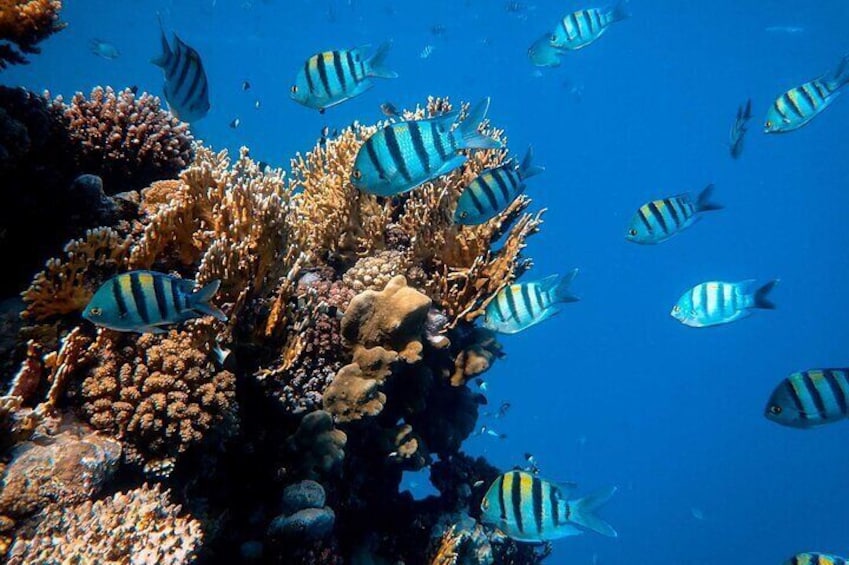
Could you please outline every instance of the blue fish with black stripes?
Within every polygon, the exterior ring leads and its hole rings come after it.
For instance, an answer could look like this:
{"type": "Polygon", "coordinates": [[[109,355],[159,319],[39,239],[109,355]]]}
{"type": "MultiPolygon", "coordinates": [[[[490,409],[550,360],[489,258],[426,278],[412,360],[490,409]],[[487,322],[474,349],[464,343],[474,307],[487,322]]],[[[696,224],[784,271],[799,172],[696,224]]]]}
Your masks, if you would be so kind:
{"type": "Polygon", "coordinates": [[[710,200],[715,186],[711,184],[701,191],[695,200],[692,194],[682,194],[649,202],[641,206],[632,218],[626,236],[626,240],[640,244],[656,244],[665,241],[691,226],[699,220],[704,212],[719,210],[724,207],[710,200]]]}
{"type": "Polygon", "coordinates": [[[500,142],[479,132],[481,122],[485,119],[490,101],[487,97],[472,108],[465,119],[454,127],[460,113],[456,112],[433,118],[399,122],[387,125],[368,138],[358,150],[351,176],[351,182],[355,187],[364,192],[386,197],[405,193],[422,184],[449,173],[467,162],[467,156],[459,152],[464,149],[496,149],[502,147],[500,142]]]}
{"type": "Polygon", "coordinates": [[[849,368],[837,368],[835,369],[812,369],[793,373],[783,380],[773,391],[766,406],[765,415],[769,420],[785,426],[797,428],[809,428],[839,421],[849,417],[849,368]]]}
{"type": "Polygon", "coordinates": [[[783,565],[849,565],[849,559],[835,555],[816,552],[804,552],[796,555],[787,560],[783,565]]]}
{"type": "Polygon", "coordinates": [[[530,146],[518,169],[512,160],[498,167],[485,170],[464,189],[459,198],[457,207],[454,214],[455,223],[463,225],[479,225],[495,217],[507,208],[525,189],[525,180],[544,171],[544,167],[532,165],[533,152],[530,146]]]}
{"type": "Polygon", "coordinates": [[[499,476],[488,489],[481,502],[481,523],[495,527],[513,540],[524,542],[537,543],[581,534],[588,530],[610,537],[617,537],[617,531],[595,513],[609,500],[617,490],[614,486],[582,498],[568,499],[575,488],[575,484],[556,484],[525,471],[513,470],[499,476]]]}
{"type": "Polygon", "coordinates": [[[832,72],[793,88],[785,92],[774,101],[767,112],[764,128],[765,133],[786,133],[803,127],[835,101],[840,93],[840,89],[849,83],[849,53],[843,57],[836,69],[832,72]]]}
{"type": "Polygon", "coordinates": [[[367,46],[349,49],[327,51],[315,54],[308,58],[298,73],[295,81],[290,90],[290,97],[295,101],[305,106],[316,109],[322,113],[328,108],[360,95],[375,85],[371,78],[397,78],[398,74],[384,67],[384,61],[389,49],[389,43],[380,46],[371,57],[366,58],[367,46]]]}
{"type": "Polygon", "coordinates": [[[208,81],[200,56],[197,51],[181,40],[178,36],[174,33],[175,47],[172,51],[160,21],[162,52],[160,56],[152,60],[152,63],[162,68],[165,76],[164,95],[170,110],[178,119],[187,122],[194,122],[206,116],[210,108],[208,81]]]}
{"type": "Polygon", "coordinates": [[[540,323],[560,312],[561,304],[579,301],[571,292],[570,287],[579,269],[575,269],[567,275],[563,276],[555,274],[538,281],[512,284],[499,291],[486,307],[483,326],[493,331],[505,334],[514,334],[540,323]]]}
{"type": "Polygon", "coordinates": [[[563,18],[551,34],[550,45],[556,49],[575,50],[583,48],[600,38],[609,28],[612,24],[627,19],[630,15],[626,7],[627,2],[623,1],[614,7],[604,9],[594,8],[579,10],[571,13],[563,18]]]}
{"type": "Polygon", "coordinates": [[[210,303],[220,285],[220,280],[215,280],[195,291],[195,282],[159,272],[138,270],[117,275],[102,284],[95,293],[82,314],[84,318],[97,325],[119,331],[145,333],[164,333],[163,326],[180,323],[195,318],[209,315],[226,322],[226,315],[210,303]]]}
{"type": "Polygon", "coordinates": [[[775,309],[775,305],[767,298],[779,280],[773,280],[757,287],[755,279],[738,282],[709,281],[696,285],[682,295],[672,309],[670,315],[683,324],[692,327],[706,327],[729,323],[748,317],[755,309],[775,309]]]}

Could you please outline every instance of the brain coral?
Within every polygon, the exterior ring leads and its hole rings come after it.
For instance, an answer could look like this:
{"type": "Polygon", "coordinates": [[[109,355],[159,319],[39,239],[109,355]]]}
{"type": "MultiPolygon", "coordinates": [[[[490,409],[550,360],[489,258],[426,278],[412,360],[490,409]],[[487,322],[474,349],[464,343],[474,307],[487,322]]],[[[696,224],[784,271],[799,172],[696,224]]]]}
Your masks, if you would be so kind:
{"type": "Polygon", "coordinates": [[[102,330],[91,349],[93,353],[84,366],[88,368],[76,391],[84,418],[95,428],[109,432],[124,441],[127,460],[146,463],[149,471],[164,460],[168,462],[203,439],[213,428],[223,426],[226,432],[235,425],[235,376],[227,370],[217,370],[212,358],[210,338],[197,323],[191,329],[180,331],[172,330],[165,337],[146,333],[138,337],[102,330]]]}

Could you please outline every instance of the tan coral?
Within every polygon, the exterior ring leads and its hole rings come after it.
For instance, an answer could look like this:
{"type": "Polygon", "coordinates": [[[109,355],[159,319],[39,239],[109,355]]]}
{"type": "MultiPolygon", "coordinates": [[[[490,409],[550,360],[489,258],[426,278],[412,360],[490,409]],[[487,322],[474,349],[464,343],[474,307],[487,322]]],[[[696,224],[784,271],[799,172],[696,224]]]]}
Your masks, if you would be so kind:
{"type": "Polygon", "coordinates": [[[203,539],[201,524],[191,517],[180,517],[180,507],[170,502],[168,492],[162,492],[159,485],[151,487],[146,484],[139,488],[95,502],[88,501],[73,507],[52,507],[44,511],[34,530],[21,533],[10,550],[9,565],[22,565],[28,563],[97,563],[109,565],[155,563],[162,565],[181,565],[193,562],[203,539]]]}
{"type": "Polygon", "coordinates": [[[17,49],[24,53],[39,53],[37,45],[48,37],[64,28],[67,24],[59,21],[59,12],[63,6],[61,0],[0,0],[0,43],[0,61],[0,69],[4,69],[7,64],[19,64],[28,62],[17,49]]]}
{"type": "Polygon", "coordinates": [[[451,384],[455,386],[462,386],[470,379],[481,374],[490,368],[494,360],[503,356],[501,344],[497,340],[493,332],[484,328],[475,327],[470,338],[470,343],[463,348],[455,357],[455,369],[450,380],[451,384]]]}
{"type": "Polygon", "coordinates": [[[118,272],[125,266],[130,242],[129,238],[123,237],[111,228],[97,228],[86,232],[85,237],[70,241],[64,248],[65,258],[53,258],[48,261],[44,270],[36,275],[30,287],[21,294],[27,306],[22,315],[26,319],[32,321],[41,321],[49,317],[81,312],[101,283],[118,272]]]}
{"type": "Polygon", "coordinates": [[[383,410],[387,397],[381,389],[385,380],[391,373],[391,365],[399,360],[398,353],[380,347],[368,348],[359,348],[355,354],[354,362],[341,368],[325,391],[323,397],[324,409],[333,415],[336,421],[344,423],[360,420],[366,417],[375,416],[383,410]]]}
{"type": "Polygon", "coordinates": [[[288,447],[295,455],[297,462],[295,471],[299,478],[316,479],[333,471],[340,465],[344,458],[345,454],[344,448],[347,442],[347,435],[342,431],[335,428],[331,414],[322,410],[317,410],[304,416],[295,434],[288,439],[288,447]]]}

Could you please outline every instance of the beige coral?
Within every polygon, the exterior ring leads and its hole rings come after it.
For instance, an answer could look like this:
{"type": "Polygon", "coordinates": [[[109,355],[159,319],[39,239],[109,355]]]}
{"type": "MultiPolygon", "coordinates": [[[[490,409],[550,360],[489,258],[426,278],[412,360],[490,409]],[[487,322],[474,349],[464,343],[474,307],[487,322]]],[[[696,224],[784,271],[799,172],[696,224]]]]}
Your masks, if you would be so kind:
{"type": "Polygon", "coordinates": [[[20,534],[12,547],[9,558],[10,565],[22,565],[28,563],[97,563],[110,565],[156,563],[160,565],[180,565],[193,562],[203,539],[201,524],[191,517],[180,517],[180,507],[170,502],[168,492],[162,492],[159,485],[151,487],[146,484],[139,488],[95,502],[88,501],[73,507],[52,507],[44,511],[34,529],[20,534]]]}
{"type": "Polygon", "coordinates": [[[37,44],[62,29],[67,25],[59,20],[59,12],[63,6],[61,0],[0,0],[0,43],[0,66],[1,70],[8,64],[19,64],[28,62],[16,49],[24,53],[39,53],[37,44]]]}

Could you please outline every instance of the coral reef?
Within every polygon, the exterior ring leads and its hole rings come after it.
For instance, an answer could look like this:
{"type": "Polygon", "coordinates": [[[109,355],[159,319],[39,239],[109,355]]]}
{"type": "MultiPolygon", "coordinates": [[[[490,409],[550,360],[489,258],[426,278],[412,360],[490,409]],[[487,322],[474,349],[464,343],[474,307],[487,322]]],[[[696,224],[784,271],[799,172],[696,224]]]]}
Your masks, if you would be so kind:
{"type": "Polygon", "coordinates": [[[76,506],[64,507],[50,507],[44,511],[31,531],[19,537],[12,546],[9,558],[10,565],[30,563],[151,563],[179,565],[192,562],[202,542],[201,524],[190,517],[179,517],[180,507],[170,503],[167,492],[162,492],[159,486],[145,486],[95,502],[87,501],[76,506]]]}
{"type": "Polygon", "coordinates": [[[23,54],[34,54],[39,52],[37,45],[51,35],[63,29],[66,25],[59,20],[59,12],[63,6],[61,0],[0,0],[0,70],[11,64],[21,64],[27,62],[23,54]]]}

